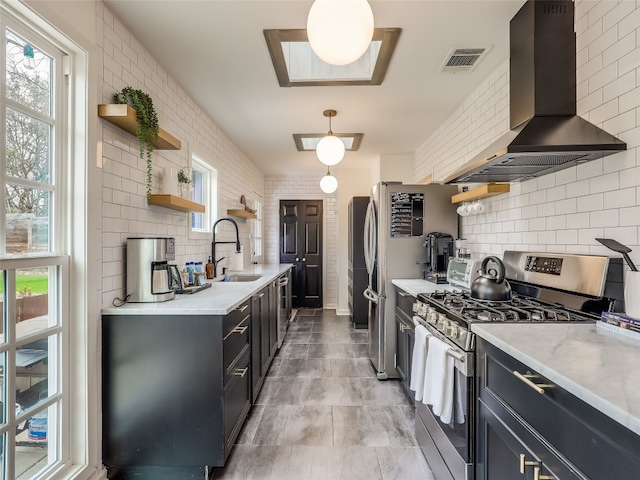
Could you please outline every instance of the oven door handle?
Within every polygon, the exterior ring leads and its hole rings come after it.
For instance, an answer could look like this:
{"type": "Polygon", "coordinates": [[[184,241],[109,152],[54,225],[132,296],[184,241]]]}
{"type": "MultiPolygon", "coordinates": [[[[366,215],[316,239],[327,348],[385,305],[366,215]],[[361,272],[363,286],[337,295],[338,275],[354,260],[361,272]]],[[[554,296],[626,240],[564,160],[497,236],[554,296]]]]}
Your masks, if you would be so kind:
{"type": "Polygon", "coordinates": [[[450,349],[446,351],[447,355],[448,355],[461,362],[465,362],[466,360],[466,354],[462,352],[459,352],[453,349],[450,349]]]}

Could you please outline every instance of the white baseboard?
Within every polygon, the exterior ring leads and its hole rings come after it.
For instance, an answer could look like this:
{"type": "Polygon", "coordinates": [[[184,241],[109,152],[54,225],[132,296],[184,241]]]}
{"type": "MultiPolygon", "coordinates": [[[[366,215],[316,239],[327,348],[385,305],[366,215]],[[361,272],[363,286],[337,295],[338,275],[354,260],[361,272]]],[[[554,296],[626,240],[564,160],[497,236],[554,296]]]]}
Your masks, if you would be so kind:
{"type": "Polygon", "coordinates": [[[336,313],[338,314],[336,315],[347,315],[347,316],[351,314],[350,310],[348,308],[346,309],[337,309],[336,313]]]}

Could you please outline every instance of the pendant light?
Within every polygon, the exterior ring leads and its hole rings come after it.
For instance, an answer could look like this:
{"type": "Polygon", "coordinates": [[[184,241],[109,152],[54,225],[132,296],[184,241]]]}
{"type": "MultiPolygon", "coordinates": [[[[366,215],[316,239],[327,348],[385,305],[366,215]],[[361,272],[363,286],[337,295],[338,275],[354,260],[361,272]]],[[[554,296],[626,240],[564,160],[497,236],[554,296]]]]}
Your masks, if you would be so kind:
{"type": "Polygon", "coordinates": [[[374,17],[370,6],[366,0],[315,0],[309,11],[307,22],[307,36],[312,49],[320,59],[332,65],[346,65],[352,63],[361,57],[369,46],[373,36],[374,28],[374,17]]]}
{"type": "Polygon", "coordinates": [[[320,187],[323,192],[329,194],[334,192],[337,190],[338,184],[336,177],[332,176],[330,172],[328,166],[327,173],[320,181],[320,187]]]}
{"type": "Polygon", "coordinates": [[[342,140],[338,137],[334,135],[331,129],[331,118],[337,115],[336,110],[325,110],[323,113],[324,116],[329,117],[329,129],[328,134],[319,141],[316,147],[316,154],[319,160],[324,164],[328,166],[332,166],[338,164],[343,158],[345,154],[345,146],[342,140]]]}

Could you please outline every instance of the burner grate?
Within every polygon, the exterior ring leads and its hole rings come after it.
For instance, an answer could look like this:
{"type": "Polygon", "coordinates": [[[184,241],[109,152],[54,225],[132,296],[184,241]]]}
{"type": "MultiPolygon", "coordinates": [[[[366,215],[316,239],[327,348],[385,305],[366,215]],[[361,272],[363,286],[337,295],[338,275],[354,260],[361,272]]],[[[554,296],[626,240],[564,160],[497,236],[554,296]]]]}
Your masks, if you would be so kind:
{"type": "Polygon", "coordinates": [[[455,316],[464,323],[479,322],[582,322],[595,320],[589,315],[571,311],[560,305],[549,304],[535,298],[514,293],[512,300],[503,302],[484,301],[472,298],[469,293],[461,291],[441,291],[422,295],[422,300],[439,307],[441,311],[455,316]]]}

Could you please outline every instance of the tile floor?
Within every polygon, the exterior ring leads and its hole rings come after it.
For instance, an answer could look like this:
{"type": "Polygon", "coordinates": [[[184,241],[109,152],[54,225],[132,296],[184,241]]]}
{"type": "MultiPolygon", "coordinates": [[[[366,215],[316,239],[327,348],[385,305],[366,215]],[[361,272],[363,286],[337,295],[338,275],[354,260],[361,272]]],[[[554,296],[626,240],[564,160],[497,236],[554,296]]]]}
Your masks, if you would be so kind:
{"type": "Polygon", "coordinates": [[[225,468],[215,472],[214,480],[392,480],[433,480],[433,476],[416,442],[413,432],[413,410],[397,380],[378,381],[368,357],[368,334],[366,330],[354,330],[347,316],[337,316],[333,310],[300,309],[290,326],[282,348],[274,359],[256,404],[252,409],[225,468]]]}

